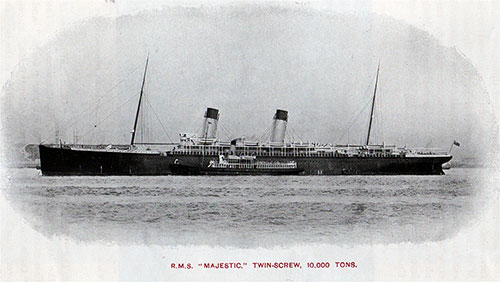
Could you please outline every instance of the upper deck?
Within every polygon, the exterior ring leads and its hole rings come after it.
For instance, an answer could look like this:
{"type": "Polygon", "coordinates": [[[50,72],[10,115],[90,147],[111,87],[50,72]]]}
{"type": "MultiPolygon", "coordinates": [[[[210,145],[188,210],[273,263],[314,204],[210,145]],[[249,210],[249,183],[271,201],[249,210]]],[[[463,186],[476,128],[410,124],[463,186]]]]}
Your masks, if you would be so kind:
{"type": "Polygon", "coordinates": [[[442,150],[438,149],[420,148],[399,148],[394,145],[353,145],[349,144],[341,145],[324,144],[308,142],[280,143],[275,143],[269,142],[261,143],[257,141],[241,141],[231,145],[231,142],[215,142],[211,143],[207,142],[195,143],[186,142],[180,144],[172,149],[171,153],[175,155],[180,155],[184,154],[191,155],[219,155],[230,154],[239,155],[262,156],[301,157],[405,157],[434,156],[448,156],[448,154],[442,150]]]}

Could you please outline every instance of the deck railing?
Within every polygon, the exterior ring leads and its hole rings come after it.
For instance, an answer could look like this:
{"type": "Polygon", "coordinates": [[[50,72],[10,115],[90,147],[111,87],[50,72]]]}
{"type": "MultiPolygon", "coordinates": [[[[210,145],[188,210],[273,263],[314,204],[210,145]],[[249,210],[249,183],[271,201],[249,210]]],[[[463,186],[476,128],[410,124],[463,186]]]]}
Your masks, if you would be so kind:
{"type": "Polygon", "coordinates": [[[297,164],[295,163],[266,163],[244,164],[235,164],[227,163],[229,164],[221,163],[210,163],[209,166],[211,168],[220,168],[241,169],[241,168],[248,169],[284,169],[297,168],[297,164]]]}

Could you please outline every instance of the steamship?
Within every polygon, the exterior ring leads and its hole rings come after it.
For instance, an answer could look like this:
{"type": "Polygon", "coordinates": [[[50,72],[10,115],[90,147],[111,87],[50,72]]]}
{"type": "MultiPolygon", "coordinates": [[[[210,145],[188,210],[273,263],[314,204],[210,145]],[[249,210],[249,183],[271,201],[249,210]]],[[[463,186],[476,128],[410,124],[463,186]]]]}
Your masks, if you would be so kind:
{"type": "Polygon", "coordinates": [[[273,120],[269,140],[264,142],[248,140],[243,137],[227,141],[217,140],[217,128],[220,115],[217,108],[206,108],[201,135],[191,134],[180,134],[180,141],[176,143],[135,143],[135,135],[139,114],[141,107],[149,57],[145,68],[130,145],[39,144],[41,175],[168,175],[172,174],[189,175],[296,175],[386,175],[409,174],[438,175],[443,173],[442,165],[453,157],[448,153],[424,149],[401,148],[394,145],[370,145],[370,133],[372,125],[379,71],[377,70],[369,127],[365,145],[334,145],[305,142],[286,142],[285,137],[288,119],[288,111],[280,109],[276,110],[273,120]],[[169,145],[163,148],[155,145],[169,145]]]}

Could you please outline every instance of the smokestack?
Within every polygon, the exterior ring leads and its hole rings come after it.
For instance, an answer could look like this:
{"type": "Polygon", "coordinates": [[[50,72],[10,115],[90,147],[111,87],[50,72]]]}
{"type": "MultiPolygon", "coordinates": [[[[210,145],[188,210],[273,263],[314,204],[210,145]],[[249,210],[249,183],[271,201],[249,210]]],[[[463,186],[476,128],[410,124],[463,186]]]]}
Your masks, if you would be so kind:
{"type": "Polygon", "coordinates": [[[212,108],[207,108],[207,109],[204,116],[204,121],[202,134],[201,138],[205,139],[214,139],[216,138],[217,126],[219,116],[219,112],[218,109],[212,108]]]}
{"type": "Polygon", "coordinates": [[[270,142],[283,143],[285,138],[286,128],[288,117],[288,112],[284,110],[277,109],[273,119],[273,123],[272,128],[270,142]]]}

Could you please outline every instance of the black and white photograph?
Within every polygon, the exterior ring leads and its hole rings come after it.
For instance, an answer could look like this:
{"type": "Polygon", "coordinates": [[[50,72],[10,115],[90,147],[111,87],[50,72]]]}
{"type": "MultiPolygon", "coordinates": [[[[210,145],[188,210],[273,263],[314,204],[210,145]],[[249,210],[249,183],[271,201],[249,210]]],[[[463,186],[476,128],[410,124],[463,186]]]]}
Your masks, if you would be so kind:
{"type": "Polygon", "coordinates": [[[0,83],[0,281],[468,281],[498,281],[500,277],[499,202],[500,12],[500,3],[493,1],[174,1],[76,0],[22,1],[0,0],[0,83]]]}

